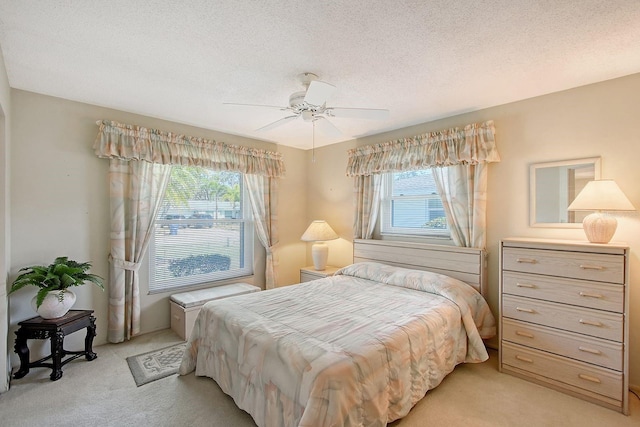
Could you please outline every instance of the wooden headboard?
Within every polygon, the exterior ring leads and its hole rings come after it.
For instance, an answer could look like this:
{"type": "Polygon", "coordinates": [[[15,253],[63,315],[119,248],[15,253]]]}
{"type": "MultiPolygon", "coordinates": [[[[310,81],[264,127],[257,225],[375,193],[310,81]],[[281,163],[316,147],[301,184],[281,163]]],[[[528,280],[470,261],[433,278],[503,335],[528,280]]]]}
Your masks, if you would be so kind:
{"type": "Polygon", "coordinates": [[[381,240],[374,240],[354,239],[354,248],[353,263],[371,261],[412,269],[425,270],[447,275],[467,283],[473,287],[486,297],[487,288],[486,279],[486,252],[481,249],[460,247],[444,245],[437,245],[381,240]]]}

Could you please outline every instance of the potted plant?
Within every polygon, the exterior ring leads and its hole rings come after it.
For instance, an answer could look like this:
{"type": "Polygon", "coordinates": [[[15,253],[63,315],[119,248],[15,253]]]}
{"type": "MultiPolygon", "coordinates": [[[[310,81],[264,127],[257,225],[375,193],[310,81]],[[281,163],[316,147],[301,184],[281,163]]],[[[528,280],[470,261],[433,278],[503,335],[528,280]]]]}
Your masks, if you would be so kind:
{"type": "Polygon", "coordinates": [[[40,288],[32,301],[33,308],[42,318],[49,319],[60,317],[67,313],[71,306],[75,303],[76,297],[69,287],[82,285],[86,282],[91,282],[104,290],[103,279],[99,276],[87,272],[91,267],[90,262],[79,263],[64,257],[57,257],[53,263],[47,266],[37,265],[20,269],[21,273],[13,283],[10,292],[14,292],[28,285],[36,286],[40,288]]]}

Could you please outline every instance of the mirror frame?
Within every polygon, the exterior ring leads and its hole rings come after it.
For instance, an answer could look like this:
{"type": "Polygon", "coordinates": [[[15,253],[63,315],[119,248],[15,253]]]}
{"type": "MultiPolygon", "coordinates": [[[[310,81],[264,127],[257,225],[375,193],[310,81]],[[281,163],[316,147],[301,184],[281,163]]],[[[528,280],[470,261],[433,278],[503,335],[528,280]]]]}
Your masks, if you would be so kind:
{"type": "Polygon", "coordinates": [[[529,223],[530,227],[545,228],[582,228],[582,223],[542,223],[536,222],[536,174],[537,170],[542,168],[559,167],[586,164],[594,164],[594,180],[601,179],[601,157],[585,158],[559,161],[540,163],[535,163],[530,165],[529,182],[529,223]]]}

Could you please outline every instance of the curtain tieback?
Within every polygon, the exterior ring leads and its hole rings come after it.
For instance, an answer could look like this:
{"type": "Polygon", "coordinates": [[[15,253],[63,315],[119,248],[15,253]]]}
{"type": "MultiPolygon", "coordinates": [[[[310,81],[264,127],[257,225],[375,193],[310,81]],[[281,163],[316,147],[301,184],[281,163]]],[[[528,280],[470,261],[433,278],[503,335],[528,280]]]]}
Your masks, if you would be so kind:
{"type": "Polygon", "coordinates": [[[275,251],[277,244],[274,244],[265,248],[268,254],[269,253],[273,253],[275,251]]]}
{"type": "Polygon", "coordinates": [[[110,253],[108,257],[110,263],[111,263],[115,266],[122,269],[137,272],[139,269],[141,264],[139,263],[132,262],[112,257],[110,253]]]}

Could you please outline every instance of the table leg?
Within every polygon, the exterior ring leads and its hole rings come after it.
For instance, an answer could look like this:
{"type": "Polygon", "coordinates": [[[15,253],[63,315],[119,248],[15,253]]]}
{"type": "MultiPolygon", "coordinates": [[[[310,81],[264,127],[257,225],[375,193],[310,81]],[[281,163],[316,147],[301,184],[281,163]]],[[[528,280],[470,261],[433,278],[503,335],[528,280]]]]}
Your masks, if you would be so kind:
{"type": "Polygon", "coordinates": [[[92,351],[92,346],[93,340],[96,335],[96,327],[95,322],[96,318],[93,316],[89,317],[90,324],[87,328],[87,334],[85,340],[85,354],[86,360],[90,361],[97,358],[97,354],[92,351]]]}
{"type": "Polygon", "coordinates": [[[14,349],[18,355],[20,360],[20,367],[18,371],[14,374],[14,379],[18,379],[24,377],[29,371],[29,363],[30,353],[29,349],[27,345],[27,337],[25,332],[20,329],[15,332],[17,337],[16,337],[14,349]]]}
{"type": "Polygon", "coordinates": [[[62,359],[64,351],[63,348],[64,336],[64,332],[59,329],[51,336],[51,343],[52,367],[52,375],[51,373],[50,378],[53,382],[61,378],[63,373],[62,370],[62,359]]]}

